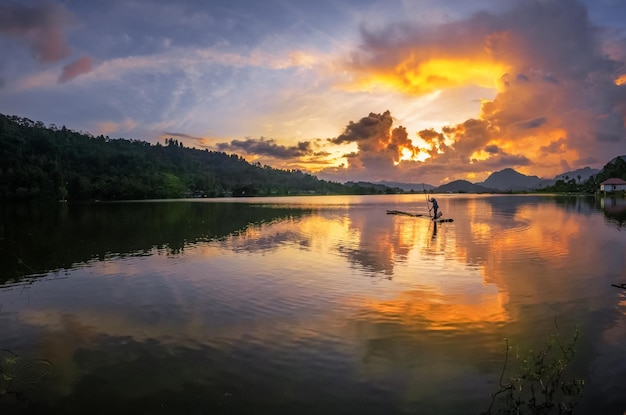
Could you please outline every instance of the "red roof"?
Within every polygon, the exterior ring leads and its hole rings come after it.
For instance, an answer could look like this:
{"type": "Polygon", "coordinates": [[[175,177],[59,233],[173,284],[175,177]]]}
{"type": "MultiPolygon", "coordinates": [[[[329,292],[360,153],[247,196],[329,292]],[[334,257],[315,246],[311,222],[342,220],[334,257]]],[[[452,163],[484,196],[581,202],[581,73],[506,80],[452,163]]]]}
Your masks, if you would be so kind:
{"type": "Polygon", "coordinates": [[[623,180],[619,178],[610,178],[599,184],[602,185],[626,185],[626,181],[623,180]]]}

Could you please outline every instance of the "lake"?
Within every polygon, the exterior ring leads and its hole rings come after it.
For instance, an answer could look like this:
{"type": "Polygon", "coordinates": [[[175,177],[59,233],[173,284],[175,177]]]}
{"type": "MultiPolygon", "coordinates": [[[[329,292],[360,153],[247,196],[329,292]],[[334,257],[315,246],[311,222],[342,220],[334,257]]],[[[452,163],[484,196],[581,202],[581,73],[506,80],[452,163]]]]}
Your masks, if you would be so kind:
{"type": "Polygon", "coordinates": [[[435,224],[427,218],[387,214],[388,209],[428,215],[424,194],[405,195],[214,199],[111,203],[32,205],[4,205],[0,207],[0,369],[0,408],[3,413],[296,414],[478,414],[491,408],[492,394],[522,370],[523,357],[553,345],[572,345],[575,352],[562,377],[585,381],[573,413],[623,414],[626,410],[626,290],[613,286],[626,283],[626,203],[624,199],[545,195],[437,195],[441,212],[455,222],[435,224]]]}

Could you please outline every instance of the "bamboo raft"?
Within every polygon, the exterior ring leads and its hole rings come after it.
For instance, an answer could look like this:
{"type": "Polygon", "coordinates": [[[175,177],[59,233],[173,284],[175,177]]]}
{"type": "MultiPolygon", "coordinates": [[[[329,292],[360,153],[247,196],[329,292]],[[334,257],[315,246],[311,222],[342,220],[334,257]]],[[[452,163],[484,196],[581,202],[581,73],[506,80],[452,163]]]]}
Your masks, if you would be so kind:
{"type": "Polygon", "coordinates": [[[387,210],[387,214],[398,215],[408,216],[413,217],[418,217],[431,220],[434,222],[440,223],[445,222],[453,222],[454,220],[450,218],[439,218],[435,220],[434,220],[429,216],[422,214],[416,214],[408,212],[401,211],[395,210],[387,210]]]}

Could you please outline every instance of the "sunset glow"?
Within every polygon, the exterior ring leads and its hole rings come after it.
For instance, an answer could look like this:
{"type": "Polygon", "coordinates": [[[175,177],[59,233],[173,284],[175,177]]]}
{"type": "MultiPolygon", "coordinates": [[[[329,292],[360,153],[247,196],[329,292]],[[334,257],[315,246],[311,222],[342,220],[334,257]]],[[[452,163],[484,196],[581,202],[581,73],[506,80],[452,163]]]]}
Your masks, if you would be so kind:
{"type": "Polygon", "coordinates": [[[454,87],[473,85],[490,88],[496,88],[500,77],[508,70],[506,65],[489,62],[484,62],[468,59],[453,59],[439,58],[420,61],[415,56],[410,56],[386,72],[376,72],[363,74],[351,90],[356,91],[361,89],[366,91],[382,89],[394,92],[399,92],[418,95],[423,95],[454,87]]]}
{"type": "Polygon", "coordinates": [[[281,2],[271,0],[261,8],[254,2],[218,5],[183,1],[174,5],[145,0],[147,6],[137,19],[119,2],[109,3],[100,10],[55,0],[48,2],[34,0],[30,6],[15,1],[0,8],[0,44],[8,64],[0,68],[0,112],[99,135],[142,140],[154,143],[173,137],[185,146],[240,155],[248,161],[277,168],[298,169],[313,173],[324,180],[423,182],[439,184],[451,178],[484,179],[489,173],[512,167],[522,173],[551,179],[562,172],[586,167],[599,168],[623,151],[626,138],[626,74],[614,72],[625,65],[626,47],[613,36],[626,30],[625,22],[608,17],[626,15],[626,3],[584,0],[504,3],[495,8],[491,2],[481,1],[464,4],[390,1],[383,9],[374,1],[349,1],[340,7],[325,0],[312,10],[297,3],[288,8],[281,2]],[[586,47],[571,47],[572,42],[586,47]]]}
{"type": "Polygon", "coordinates": [[[406,79],[408,92],[427,93],[434,90],[472,84],[485,87],[495,88],[501,75],[507,71],[507,66],[488,62],[482,63],[476,60],[434,59],[421,63],[415,62],[412,58],[401,63],[397,70],[400,79],[406,79]]]}
{"type": "Polygon", "coordinates": [[[506,303],[506,296],[498,293],[485,293],[477,297],[471,297],[444,295],[429,291],[422,292],[415,291],[404,293],[404,295],[396,299],[378,302],[370,301],[364,305],[368,312],[379,316],[371,317],[382,321],[399,318],[399,323],[409,327],[420,322],[428,323],[426,329],[435,331],[458,330],[462,327],[463,329],[488,330],[490,325],[506,322],[509,318],[504,307],[506,303]]]}

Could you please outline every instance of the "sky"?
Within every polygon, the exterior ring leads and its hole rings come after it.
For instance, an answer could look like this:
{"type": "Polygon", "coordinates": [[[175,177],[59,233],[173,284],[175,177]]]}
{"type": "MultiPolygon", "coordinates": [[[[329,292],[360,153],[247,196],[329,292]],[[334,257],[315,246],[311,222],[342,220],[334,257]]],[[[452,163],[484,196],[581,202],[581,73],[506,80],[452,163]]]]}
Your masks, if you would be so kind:
{"type": "Polygon", "coordinates": [[[329,181],[382,181],[439,184],[462,179],[476,183],[505,168],[548,179],[584,167],[600,168],[617,155],[626,154],[626,1],[614,0],[201,0],[0,0],[0,112],[92,134],[160,143],[171,137],[189,147],[241,155],[247,161],[277,168],[302,170],[329,181]]]}

